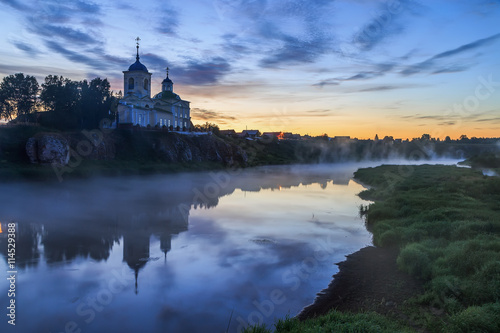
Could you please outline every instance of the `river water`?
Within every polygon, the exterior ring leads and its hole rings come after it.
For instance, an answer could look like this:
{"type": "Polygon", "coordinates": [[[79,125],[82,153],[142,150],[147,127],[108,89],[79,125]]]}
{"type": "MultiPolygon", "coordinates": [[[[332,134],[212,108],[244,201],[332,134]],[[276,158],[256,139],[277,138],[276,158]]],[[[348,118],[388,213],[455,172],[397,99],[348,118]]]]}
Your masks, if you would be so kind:
{"type": "Polygon", "coordinates": [[[371,237],[358,213],[360,204],[367,204],[356,195],[364,188],[352,180],[352,174],[360,164],[267,167],[240,171],[225,171],[154,176],[65,181],[57,184],[13,183],[0,185],[0,257],[0,271],[9,277],[7,244],[8,223],[15,223],[16,242],[15,265],[15,296],[9,296],[10,280],[0,279],[1,332],[238,332],[248,324],[264,323],[270,327],[276,318],[295,315],[314,301],[315,295],[329,284],[337,269],[336,263],[344,260],[346,255],[371,244],[371,237]],[[8,323],[8,305],[15,299],[15,328],[8,323]]]}

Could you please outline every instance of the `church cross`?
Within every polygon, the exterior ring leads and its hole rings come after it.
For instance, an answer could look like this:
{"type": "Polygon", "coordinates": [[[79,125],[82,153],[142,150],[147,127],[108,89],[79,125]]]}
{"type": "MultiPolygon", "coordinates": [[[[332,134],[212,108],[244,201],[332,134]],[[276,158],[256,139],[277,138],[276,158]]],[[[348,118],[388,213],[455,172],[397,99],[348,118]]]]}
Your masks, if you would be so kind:
{"type": "Polygon", "coordinates": [[[140,38],[138,37],[134,40],[136,40],[136,46],[137,44],[136,48],[137,48],[136,60],[139,61],[139,44],[140,38]]]}

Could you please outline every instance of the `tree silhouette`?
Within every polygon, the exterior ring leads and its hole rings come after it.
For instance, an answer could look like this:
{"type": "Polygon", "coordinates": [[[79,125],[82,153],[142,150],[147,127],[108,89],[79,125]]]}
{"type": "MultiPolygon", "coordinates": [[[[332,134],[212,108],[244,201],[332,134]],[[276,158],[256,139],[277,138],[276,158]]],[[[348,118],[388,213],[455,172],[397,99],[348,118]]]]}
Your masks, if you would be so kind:
{"type": "Polygon", "coordinates": [[[22,73],[17,73],[17,74],[6,76],[0,84],[0,108],[1,116],[11,120],[15,116],[24,116],[24,121],[28,120],[27,115],[31,113],[36,105],[39,88],[38,82],[34,76],[26,76],[22,73]]]}

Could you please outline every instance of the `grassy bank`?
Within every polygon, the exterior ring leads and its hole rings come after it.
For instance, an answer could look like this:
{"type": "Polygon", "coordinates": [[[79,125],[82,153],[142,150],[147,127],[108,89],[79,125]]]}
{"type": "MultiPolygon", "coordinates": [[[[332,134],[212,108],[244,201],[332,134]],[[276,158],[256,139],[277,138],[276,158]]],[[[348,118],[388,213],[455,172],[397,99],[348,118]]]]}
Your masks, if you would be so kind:
{"type": "Polygon", "coordinates": [[[377,201],[367,210],[367,225],[373,232],[375,245],[386,247],[398,247],[400,251],[397,262],[400,269],[422,280],[425,284],[425,293],[414,299],[414,305],[419,307],[420,322],[430,331],[463,332],[500,332],[500,178],[483,176],[481,172],[469,169],[450,166],[425,166],[411,167],[383,166],[373,169],[362,169],[355,174],[356,178],[375,187],[360,194],[363,198],[377,201]]]}
{"type": "MultiPolygon", "coordinates": [[[[404,320],[380,314],[356,314],[332,312],[328,315],[301,322],[296,319],[279,320],[275,325],[276,332],[370,332],[364,325],[378,327],[371,331],[384,332],[410,331],[414,328],[431,332],[500,332],[500,178],[483,176],[480,171],[452,166],[424,166],[382,166],[375,168],[361,169],[355,173],[355,178],[372,187],[360,194],[361,198],[376,201],[368,207],[362,207],[361,212],[366,215],[367,226],[373,233],[375,245],[400,251],[397,260],[398,268],[420,280],[424,287],[424,293],[415,296],[400,307],[404,320]]],[[[249,328],[246,332],[272,332],[263,328],[249,328]]]]}

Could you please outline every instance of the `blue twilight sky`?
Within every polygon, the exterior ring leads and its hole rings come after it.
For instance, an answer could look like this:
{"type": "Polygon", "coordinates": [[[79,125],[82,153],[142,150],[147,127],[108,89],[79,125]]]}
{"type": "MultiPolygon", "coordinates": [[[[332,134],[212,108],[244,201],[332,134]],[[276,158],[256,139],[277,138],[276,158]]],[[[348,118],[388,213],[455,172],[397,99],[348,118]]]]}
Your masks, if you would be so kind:
{"type": "Polygon", "coordinates": [[[214,122],[225,128],[297,132],[303,134],[349,135],[361,138],[390,135],[400,138],[415,137],[427,132],[434,137],[483,136],[500,136],[500,0],[307,0],[192,0],[140,1],[40,0],[0,0],[1,50],[0,73],[1,77],[19,72],[36,76],[40,84],[46,75],[57,74],[75,80],[107,77],[115,91],[122,89],[122,72],[135,61],[135,37],[140,36],[140,60],[153,74],[153,93],[159,91],[168,65],[175,92],[191,102],[193,123],[214,122]]]}

